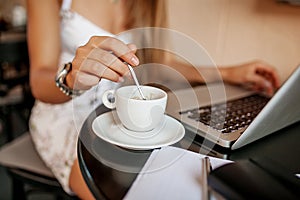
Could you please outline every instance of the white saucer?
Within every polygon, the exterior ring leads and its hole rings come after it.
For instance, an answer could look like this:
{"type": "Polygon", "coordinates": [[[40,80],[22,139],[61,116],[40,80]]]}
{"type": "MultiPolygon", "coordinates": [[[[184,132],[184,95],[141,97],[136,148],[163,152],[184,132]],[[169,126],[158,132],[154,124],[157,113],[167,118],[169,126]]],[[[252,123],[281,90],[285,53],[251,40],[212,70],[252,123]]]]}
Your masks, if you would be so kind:
{"type": "Polygon", "coordinates": [[[179,141],[184,137],[185,131],[183,125],[176,120],[166,115],[163,124],[159,127],[147,132],[137,132],[131,131],[123,127],[123,126],[119,120],[116,116],[115,111],[111,111],[103,114],[95,118],[92,124],[92,128],[95,134],[102,139],[108,142],[125,148],[137,150],[146,150],[158,148],[165,146],[171,145],[179,141]]]}

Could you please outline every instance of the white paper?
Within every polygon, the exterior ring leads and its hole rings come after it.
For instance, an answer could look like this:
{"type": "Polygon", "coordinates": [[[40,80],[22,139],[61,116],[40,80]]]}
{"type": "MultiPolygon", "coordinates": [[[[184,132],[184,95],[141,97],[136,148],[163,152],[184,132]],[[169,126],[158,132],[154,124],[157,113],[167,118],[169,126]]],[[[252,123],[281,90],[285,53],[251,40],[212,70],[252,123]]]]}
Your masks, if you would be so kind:
{"type": "MultiPolygon", "coordinates": [[[[140,173],[129,190],[124,199],[129,200],[137,200],[141,199],[145,200],[162,199],[170,199],[174,200],[179,199],[199,200],[202,196],[202,164],[201,159],[205,157],[206,155],[199,154],[175,147],[165,147],[159,150],[154,150],[140,173]]],[[[211,164],[213,168],[223,165],[232,161],[210,157],[211,164]]]]}

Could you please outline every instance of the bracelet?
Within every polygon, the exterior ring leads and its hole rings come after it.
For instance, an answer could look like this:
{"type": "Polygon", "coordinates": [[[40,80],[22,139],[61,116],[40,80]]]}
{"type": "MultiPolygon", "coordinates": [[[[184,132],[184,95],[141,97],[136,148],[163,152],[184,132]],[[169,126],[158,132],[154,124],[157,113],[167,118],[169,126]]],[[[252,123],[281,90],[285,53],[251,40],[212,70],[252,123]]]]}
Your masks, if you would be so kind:
{"type": "Polygon", "coordinates": [[[67,86],[66,81],[66,77],[68,73],[72,70],[72,63],[70,62],[68,63],[66,63],[61,71],[56,75],[55,79],[56,85],[64,94],[73,98],[74,97],[81,95],[84,91],[82,90],[76,90],[71,88],[67,86]]]}

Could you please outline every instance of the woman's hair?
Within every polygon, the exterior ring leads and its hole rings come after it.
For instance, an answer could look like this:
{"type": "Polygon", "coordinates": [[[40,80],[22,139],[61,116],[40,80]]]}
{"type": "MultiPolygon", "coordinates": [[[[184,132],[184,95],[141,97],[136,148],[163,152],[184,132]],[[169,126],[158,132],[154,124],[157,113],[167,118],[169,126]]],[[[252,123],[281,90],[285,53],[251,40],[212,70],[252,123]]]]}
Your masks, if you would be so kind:
{"type": "Polygon", "coordinates": [[[125,29],[129,29],[141,27],[161,27],[166,28],[167,26],[166,0],[127,0],[125,4],[126,8],[127,22],[125,25],[125,29]]]}
{"type": "MultiPolygon", "coordinates": [[[[127,23],[125,23],[125,27],[127,30],[130,29],[146,27],[152,27],[167,28],[167,23],[166,0],[126,0],[124,5],[126,10],[126,15],[127,23]]],[[[165,37],[161,33],[160,29],[156,30],[157,29],[145,29],[144,36],[139,41],[142,47],[149,46],[158,46],[162,45],[166,42],[165,37]]],[[[139,58],[141,63],[157,63],[161,62],[164,58],[164,53],[160,49],[148,48],[138,49],[137,55],[139,58]]]]}

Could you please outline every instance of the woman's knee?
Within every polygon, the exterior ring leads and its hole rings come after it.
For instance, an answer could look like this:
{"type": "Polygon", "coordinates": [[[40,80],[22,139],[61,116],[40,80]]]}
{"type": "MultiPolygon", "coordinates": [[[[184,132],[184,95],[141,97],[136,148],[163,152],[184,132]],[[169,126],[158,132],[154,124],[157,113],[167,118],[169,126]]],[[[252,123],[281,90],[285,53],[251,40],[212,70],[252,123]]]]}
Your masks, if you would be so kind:
{"type": "Polygon", "coordinates": [[[88,200],[93,199],[95,199],[92,194],[85,182],[81,173],[78,161],[76,158],[72,167],[69,179],[69,185],[71,189],[79,198],[88,200]]]}

